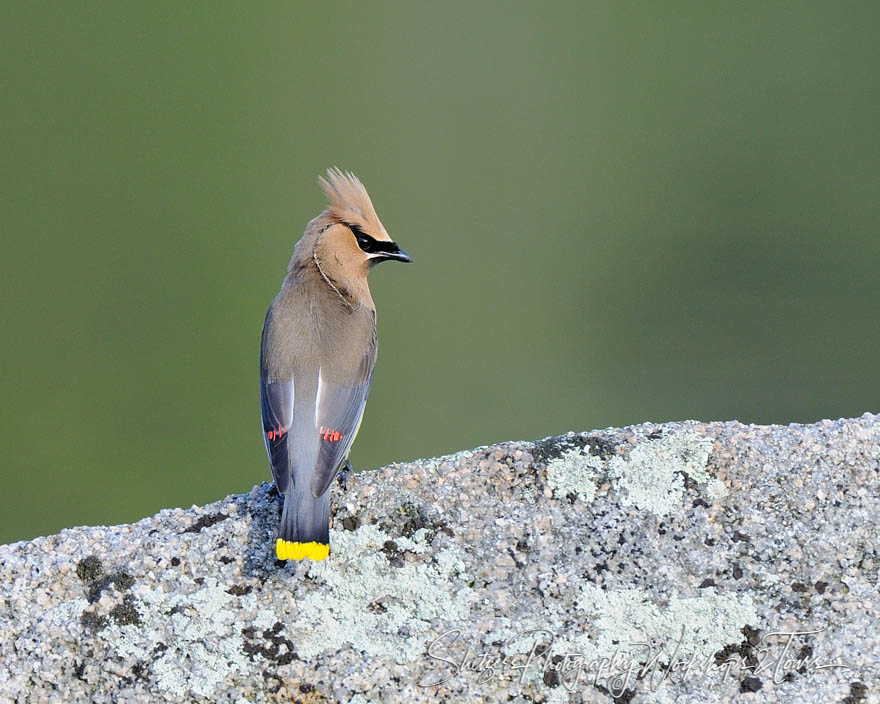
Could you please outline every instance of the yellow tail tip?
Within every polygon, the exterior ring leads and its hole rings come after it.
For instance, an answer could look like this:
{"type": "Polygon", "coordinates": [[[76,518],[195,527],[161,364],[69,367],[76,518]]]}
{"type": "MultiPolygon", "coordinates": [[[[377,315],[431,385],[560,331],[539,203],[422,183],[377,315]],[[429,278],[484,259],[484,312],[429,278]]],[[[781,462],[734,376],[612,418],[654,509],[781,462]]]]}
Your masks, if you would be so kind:
{"type": "Polygon", "coordinates": [[[278,538],[276,541],[276,555],[279,560],[297,560],[308,559],[317,561],[325,559],[329,553],[329,545],[315,542],[309,542],[305,543],[288,541],[278,538]]]}

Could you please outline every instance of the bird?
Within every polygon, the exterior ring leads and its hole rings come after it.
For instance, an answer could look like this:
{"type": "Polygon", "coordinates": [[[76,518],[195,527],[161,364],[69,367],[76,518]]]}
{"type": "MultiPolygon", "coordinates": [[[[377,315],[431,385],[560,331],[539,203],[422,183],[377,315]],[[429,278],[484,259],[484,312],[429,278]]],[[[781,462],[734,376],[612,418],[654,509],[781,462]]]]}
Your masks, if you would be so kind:
{"type": "Polygon", "coordinates": [[[377,354],[376,312],[366,276],[375,265],[384,261],[412,262],[411,257],[388,235],[363,184],[353,173],[332,167],[318,180],[329,205],[307,224],[303,236],[296,244],[281,286],[268,309],[261,334],[260,391],[263,437],[275,486],[284,501],[275,547],[278,560],[324,560],[329,554],[329,518],[330,486],[342,467],[347,466],[350,449],[359,431],[372,380],[377,354]]]}

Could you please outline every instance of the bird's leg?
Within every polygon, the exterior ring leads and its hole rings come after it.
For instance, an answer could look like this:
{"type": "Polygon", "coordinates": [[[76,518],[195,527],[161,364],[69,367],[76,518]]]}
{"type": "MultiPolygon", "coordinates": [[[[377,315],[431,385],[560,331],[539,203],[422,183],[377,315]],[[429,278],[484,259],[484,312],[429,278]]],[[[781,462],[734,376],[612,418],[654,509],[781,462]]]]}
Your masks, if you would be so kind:
{"type": "Polygon", "coordinates": [[[337,479],[343,490],[347,490],[349,481],[354,475],[354,470],[348,458],[346,458],[338,472],[337,479]]]}

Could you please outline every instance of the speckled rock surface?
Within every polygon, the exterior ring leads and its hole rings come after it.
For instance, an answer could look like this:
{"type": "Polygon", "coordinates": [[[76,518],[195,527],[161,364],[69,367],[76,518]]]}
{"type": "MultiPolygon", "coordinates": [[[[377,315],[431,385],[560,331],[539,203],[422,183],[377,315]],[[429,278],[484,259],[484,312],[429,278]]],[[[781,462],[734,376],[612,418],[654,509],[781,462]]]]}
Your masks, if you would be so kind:
{"type": "Polygon", "coordinates": [[[129,526],[74,528],[49,537],[0,547],[0,702],[275,702],[370,701],[653,702],[877,702],[880,677],[880,530],[880,416],[856,419],[789,427],[687,422],[570,434],[534,443],[512,442],[431,460],[399,464],[355,476],[345,488],[334,486],[330,559],[321,563],[277,563],[271,551],[281,500],[266,484],[207,506],[168,510],[129,526]]]}

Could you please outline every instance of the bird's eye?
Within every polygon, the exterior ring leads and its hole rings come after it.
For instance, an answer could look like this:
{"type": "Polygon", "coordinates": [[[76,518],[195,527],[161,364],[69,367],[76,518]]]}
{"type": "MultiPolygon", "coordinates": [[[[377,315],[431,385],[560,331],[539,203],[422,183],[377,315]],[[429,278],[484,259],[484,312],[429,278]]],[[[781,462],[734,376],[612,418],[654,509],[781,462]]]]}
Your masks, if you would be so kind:
{"type": "Polygon", "coordinates": [[[376,251],[378,244],[374,238],[366,234],[356,225],[349,225],[350,229],[355,236],[359,247],[362,251],[369,253],[376,251]]]}

